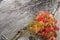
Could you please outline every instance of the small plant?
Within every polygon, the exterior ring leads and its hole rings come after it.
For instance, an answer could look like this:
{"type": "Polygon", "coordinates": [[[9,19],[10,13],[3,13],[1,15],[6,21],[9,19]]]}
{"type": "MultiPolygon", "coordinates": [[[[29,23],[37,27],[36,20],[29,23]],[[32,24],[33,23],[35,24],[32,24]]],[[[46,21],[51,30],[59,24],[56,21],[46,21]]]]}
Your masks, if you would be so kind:
{"type": "Polygon", "coordinates": [[[52,14],[47,11],[40,11],[42,12],[38,12],[38,14],[35,19],[34,21],[29,24],[29,29],[28,27],[29,31],[31,31],[40,36],[44,38],[44,40],[56,40],[57,34],[57,32],[59,29],[56,24],[57,24],[57,20],[54,18],[52,14]]]}

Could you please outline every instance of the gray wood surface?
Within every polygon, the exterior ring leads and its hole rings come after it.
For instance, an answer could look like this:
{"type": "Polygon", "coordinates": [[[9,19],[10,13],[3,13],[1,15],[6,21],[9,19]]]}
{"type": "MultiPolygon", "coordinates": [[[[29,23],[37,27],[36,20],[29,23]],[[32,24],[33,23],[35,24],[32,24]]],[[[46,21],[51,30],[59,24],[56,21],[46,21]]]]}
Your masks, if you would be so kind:
{"type": "Polygon", "coordinates": [[[57,40],[60,40],[60,7],[59,9],[56,13],[55,18],[56,18],[58,22],[57,25],[59,28],[58,35],[57,36],[57,40]]]}

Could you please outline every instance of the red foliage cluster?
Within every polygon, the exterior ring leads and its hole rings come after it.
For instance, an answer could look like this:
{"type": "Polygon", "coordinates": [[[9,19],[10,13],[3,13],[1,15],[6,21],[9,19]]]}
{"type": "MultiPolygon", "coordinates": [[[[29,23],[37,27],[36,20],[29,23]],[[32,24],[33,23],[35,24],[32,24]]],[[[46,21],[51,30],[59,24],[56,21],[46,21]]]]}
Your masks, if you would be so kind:
{"type": "Polygon", "coordinates": [[[39,35],[45,39],[46,40],[55,40],[57,36],[57,31],[60,29],[55,25],[57,24],[57,20],[54,18],[52,14],[47,11],[42,11],[40,12],[39,12],[34,21],[29,24],[29,29],[38,35],[39,35]]]}

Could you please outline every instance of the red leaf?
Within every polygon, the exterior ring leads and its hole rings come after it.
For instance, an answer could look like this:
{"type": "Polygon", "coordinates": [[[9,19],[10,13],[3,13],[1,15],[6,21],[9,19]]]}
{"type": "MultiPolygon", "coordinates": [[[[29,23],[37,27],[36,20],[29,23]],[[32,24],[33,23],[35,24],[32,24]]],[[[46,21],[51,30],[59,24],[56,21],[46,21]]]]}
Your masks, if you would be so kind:
{"type": "Polygon", "coordinates": [[[50,28],[46,28],[46,31],[47,33],[51,31],[51,29],[50,28]]]}
{"type": "Polygon", "coordinates": [[[56,31],[60,30],[59,29],[55,24],[54,29],[56,31]]]}
{"type": "Polygon", "coordinates": [[[54,18],[53,20],[56,25],[57,21],[57,20],[54,18]]]}
{"type": "Polygon", "coordinates": [[[49,11],[43,11],[47,14],[45,15],[49,15],[50,14],[49,11]]]}
{"type": "Polygon", "coordinates": [[[55,37],[57,37],[57,33],[55,31],[54,36],[55,37]]]}
{"type": "Polygon", "coordinates": [[[42,16],[41,16],[37,19],[40,21],[41,21],[45,22],[45,18],[42,16]]]}

